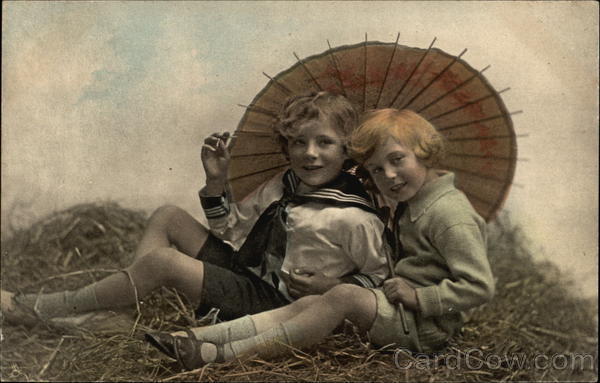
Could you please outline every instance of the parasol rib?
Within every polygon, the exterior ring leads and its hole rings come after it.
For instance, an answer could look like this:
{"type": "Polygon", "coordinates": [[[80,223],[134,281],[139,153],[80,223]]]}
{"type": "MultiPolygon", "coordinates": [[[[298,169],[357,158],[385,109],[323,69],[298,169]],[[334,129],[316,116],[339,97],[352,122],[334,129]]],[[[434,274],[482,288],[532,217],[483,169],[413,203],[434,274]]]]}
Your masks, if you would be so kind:
{"type": "Polygon", "coordinates": [[[406,88],[404,94],[405,95],[398,99],[401,101],[397,103],[401,105],[404,103],[405,98],[412,94],[414,89],[421,83],[421,81],[426,75],[429,71],[429,69],[434,63],[434,61],[429,61],[431,62],[428,62],[426,67],[420,72],[418,79],[416,76],[414,81],[406,88]]]}
{"type": "Polygon", "coordinates": [[[396,40],[394,44],[394,48],[393,50],[385,72],[384,79],[380,88],[376,103],[375,104],[374,108],[377,109],[385,84],[387,80],[390,68],[397,50],[400,33],[398,32],[396,40]]]}
{"type": "Polygon", "coordinates": [[[466,174],[479,178],[496,181],[502,183],[506,183],[506,180],[497,178],[497,177],[483,175],[475,172],[464,169],[459,168],[450,166],[443,164],[445,165],[442,165],[443,168],[457,172],[466,174]]]}
{"type": "Polygon", "coordinates": [[[257,171],[229,178],[229,181],[233,181],[248,177],[265,172],[288,166],[290,162],[287,162],[287,163],[269,168],[264,169],[257,171]]]}
{"type": "Polygon", "coordinates": [[[460,153],[447,153],[448,156],[458,157],[471,158],[492,159],[493,160],[518,161],[527,161],[527,159],[522,159],[514,157],[509,156],[509,157],[505,156],[485,155],[472,154],[460,153]]]}
{"type": "Polygon", "coordinates": [[[254,112],[270,116],[270,117],[277,118],[277,114],[264,108],[256,106],[257,105],[251,105],[247,106],[247,105],[238,104],[238,106],[242,107],[254,112]]]}
{"type": "Polygon", "coordinates": [[[404,104],[400,109],[404,109],[407,108],[434,83],[454,64],[467,52],[466,47],[458,56],[454,57],[448,65],[439,73],[425,86],[410,99],[408,103],[404,104]]]}
{"type": "Polygon", "coordinates": [[[363,83],[363,102],[362,107],[363,113],[366,109],[366,99],[367,71],[367,33],[365,33],[364,52],[364,62],[363,83]]]}
{"type": "Polygon", "coordinates": [[[420,113],[425,110],[434,105],[440,101],[444,98],[453,93],[467,84],[472,80],[479,77],[483,72],[491,67],[490,65],[489,65],[484,68],[467,79],[461,83],[459,84],[454,88],[432,101],[428,104],[417,111],[417,113],[420,113]]]}
{"type": "Polygon", "coordinates": [[[313,76],[304,63],[298,56],[294,51],[293,53],[294,55],[305,71],[313,82],[317,87],[318,91],[323,91],[322,87],[320,85],[313,76]]]}
{"type": "Polygon", "coordinates": [[[462,123],[449,126],[443,127],[438,128],[438,131],[442,131],[449,130],[465,126],[476,123],[484,122],[504,117],[506,117],[521,113],[522,113],[522,110],[518,110],[518,111],[506,113],[503,113],[485,118],[462,123]]]}
{"type": "Polygon", "coordinates": [[[280,151],[274,151],[270,152],[263,152],[244,154],[236,154],[229,156],[232,158],[237,158],[252,157],[266,155],[282,154],[282,152],[280,151]]]}
{"type": "Polygon", "coordinates": [[[336,71],[337,80],[338,80],[340,88],[341,88],[343,96],[347,98],[348,97],[345,90],[339,69],[338,63],[331,46],[329,40],[326,40],[329,48],[329,54],[333,64],[336,71]]]}
{"type": "Polygon", "coordinates": [[[294,93],[291,90],[284,85],[280,83],[277,79],[273,78],[264,72],[262,72],[264,76],[265,76],[268,78],[276,85],[282,90],[283,90],[286,95],[290,96],[294,93]]]}
{"type": "Polygon", "coordinates": [[[412,77],[427,55],[429,53],[437,38],[438,37],[434,37],[434,38],[427,50],[424,53],[421,57],[419,61],[415,66],[408,77],[404,82],[402,86],[388,107],[392,107],[412,77]]]}
{"type": "Polygon", "coordinates": [[[469,106],[477,103],[489,98],[493,97],[509,90],[510,90],[510,88],[506,88],[494,94],[495,93],[492,93],[475,100],[466,103],[454,109],[444,112],[429,119],[431,121],[447,115],[463,109],[469,106]]]}
{"type": "Polygon", "coordinates": [[[445,140],[451,142],[462,141],[475,141],[480,140],[499,139],[503,139],[517,137],[521,138],[530,136],[528,135],[530,134],[522,134],[518,135],[505,135],[487,136],[483,137],[483,136],[472,137],[456,138],[448,138],[445,140]]]}
{"type": "Polygon", "coordinates": [[[272,137],[274,133],[270,132],[259,131],[249,130],[239,130],[234,133],[234,136],[237,136],[239,134],[245,134],[257,136],[272,137]]]}

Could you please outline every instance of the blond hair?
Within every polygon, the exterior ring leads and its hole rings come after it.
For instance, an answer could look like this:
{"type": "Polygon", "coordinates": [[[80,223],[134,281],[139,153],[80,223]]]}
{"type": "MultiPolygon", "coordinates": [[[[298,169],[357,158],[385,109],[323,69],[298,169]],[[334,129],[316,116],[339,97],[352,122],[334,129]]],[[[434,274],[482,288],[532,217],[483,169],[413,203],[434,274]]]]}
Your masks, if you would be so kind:
{"type": "Polygon", "coordinates": [[[319,121],[327,123],[337,131],[346,143],[350,135],[357,125],[358,121],[357,113],[353,105],[344,96],[331,93],[325,91],[321,91],[289,98],[284,105],[279,115],[276,123],[274,127],[276,138],[280,144],[283,151],[287,156],[287,141],[299,135],[299,126],[310,121],[319,121]]]}
{"type": "Polygon", "coordinates": [[[352,132],[348,146],[350,156],[360,164],[364,164],[374,153],[377,145],[382,144],[389,137],[393,137],[401,143],[414,151],[417,158],[427,167],[433,167],[444,157],[445,151],[444,139],[431,123],[415,112],[407,109],[401,110],[389,108],[370,111],[364,115],[358,128],[352,132]]]}

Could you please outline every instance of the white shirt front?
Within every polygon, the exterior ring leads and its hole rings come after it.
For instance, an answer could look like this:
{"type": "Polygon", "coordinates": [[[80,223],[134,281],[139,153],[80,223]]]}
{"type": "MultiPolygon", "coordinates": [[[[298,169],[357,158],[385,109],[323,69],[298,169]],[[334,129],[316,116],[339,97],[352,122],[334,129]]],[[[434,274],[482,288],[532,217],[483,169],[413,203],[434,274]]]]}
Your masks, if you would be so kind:
{"type": "MultiPolygon", "coordinates": [[[[273,286],[272,272],[280,275],[294,269],[300,269],[307,272],[322,272],[325,276],[338,278],[349,274],[358,273],[356,277],[364,286],[377,285],[387,277],[386,252],[390,250],[383,238],[384,224],[377,216],[357,207],[336,207],[325,203],[309,202],[300,205],[288,204],[287,209],[287,221],[285,225],[287,238],[284,262],[270,254],[265,254],[268,273],[262,278],[273,286]]],[[[213,234],[232,246],[234,250],[238,251],[261,214],[271,203],[280,199],[283,194],[282,172],[260,186],[242,201],[229,204],[223,197],[223,208],[229,213],[213,219],[206,208],[208,221],[213,234]]],[[[289,297],[286,286],[282,283],[278,287],[285,296],[289,297]]],[[[260,267],[250,269],[260,277],[260,267]]]]}

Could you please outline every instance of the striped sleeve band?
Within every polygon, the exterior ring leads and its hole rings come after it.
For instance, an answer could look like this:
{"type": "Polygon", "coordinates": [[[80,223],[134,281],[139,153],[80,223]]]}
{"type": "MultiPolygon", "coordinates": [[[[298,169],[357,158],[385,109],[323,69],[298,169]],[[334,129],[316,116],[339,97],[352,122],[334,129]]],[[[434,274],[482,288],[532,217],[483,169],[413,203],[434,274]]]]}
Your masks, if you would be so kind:
{"type": "Polygon", "coordinates": [[[200,200],[207,219],[214,219],[223,217],[228,215],[230,210],[229,204],[227,200],[224,195],[219,196],[215,197],[209,197],[203,196],[199,193],[200,200]]]}

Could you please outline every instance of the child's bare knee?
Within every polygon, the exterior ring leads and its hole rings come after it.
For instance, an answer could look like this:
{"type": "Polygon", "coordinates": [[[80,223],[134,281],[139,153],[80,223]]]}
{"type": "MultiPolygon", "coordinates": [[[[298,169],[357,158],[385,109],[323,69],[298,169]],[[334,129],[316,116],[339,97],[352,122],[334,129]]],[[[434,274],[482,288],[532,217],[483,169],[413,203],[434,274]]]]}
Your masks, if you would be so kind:
{"type": "Polygon", "coordinates": [[[330,303],[340,307],[340,310],[347,306],[351,306],[357,293],[357,290],[364,289],[358,286],[350,284],[340,284],[335,286],[325,293],[323,296],[330,303]]]}
{"type": "Polygon", "coordinates": [[[151,221],[162,221],[166,222],[170,221],[172,217],[182,213],[184,210],[174,205],[163,205],[155,210],[152,214],[150,218],[151,221]]]}
{"type": "Polygon", "coordinates": [[[151,278],[162,281],[168,281],[172,276],[175,271],[173,266],[175,263],[176,257],[179,253],[174,249],[165,247],[155,249],[148,253],[147,255],[136,260],[131,267],[132,271],[145,276],[147,278],[151,278]]]}
{"type": "Polygon", "coordinates": [[[169,222],[173,219],[173,217],[179,214],[182,209],[176,206],[172,205],[165,205],[156,209],[151,215],[148,221],[148,230],[157,231],[157,230],[166,233],[169,226],[169,222]]]}
{"type": "Polygon", "coordinates": [[[361,289],[363,288],[356,285],[344,283],[335,286],[325,293],[327,295],[331,295],[342,299],[346,298],[350,298],[356,293],[357,289],[361,289]]]}
{"type": "Polygon", "coordinates": [[[344,317],[360,327],[364,332],[371,326],[376,310],[376,301],[375,296],[371,290],[356,285],[348,284],[342,284],[334,287],[323,295],[328,304],[332,305],[338,312],[343,313],[344,317]]]}
{"type": "Polygon", "coordinates": [[[311,295],[309,296],[304,296],[293,302],[293,304],[297,309],[302,310],[303,310],[310,306],[314,304],[322,298],[320,295],[311,295]]]}

